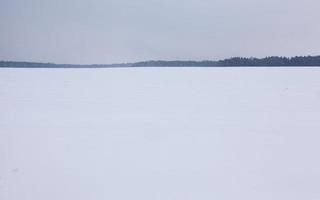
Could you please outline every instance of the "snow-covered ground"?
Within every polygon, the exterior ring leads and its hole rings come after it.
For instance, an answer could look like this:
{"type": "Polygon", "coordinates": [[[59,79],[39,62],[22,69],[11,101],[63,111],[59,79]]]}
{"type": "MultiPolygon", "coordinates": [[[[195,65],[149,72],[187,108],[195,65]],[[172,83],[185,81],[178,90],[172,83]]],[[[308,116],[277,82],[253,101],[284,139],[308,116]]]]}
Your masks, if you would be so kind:
{"type": "Polygon", "coordinates": [[[0,200],[182,200],[320,200],[320,68],[142,68],[128,69],[0,69],[0,200]]]}

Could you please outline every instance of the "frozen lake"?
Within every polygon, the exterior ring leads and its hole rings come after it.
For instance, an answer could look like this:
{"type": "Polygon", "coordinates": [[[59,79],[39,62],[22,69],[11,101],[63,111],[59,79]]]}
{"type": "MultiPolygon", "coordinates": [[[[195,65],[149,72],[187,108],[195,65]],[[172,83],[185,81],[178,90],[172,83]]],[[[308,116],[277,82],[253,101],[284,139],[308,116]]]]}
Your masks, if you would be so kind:
{"type": "Polygon", "coordinates": [[[0,200],[107,200],[233,200],[315,200],[320,198],[320,68],[130,68],[120,69],[0,69],[0,200]]]}

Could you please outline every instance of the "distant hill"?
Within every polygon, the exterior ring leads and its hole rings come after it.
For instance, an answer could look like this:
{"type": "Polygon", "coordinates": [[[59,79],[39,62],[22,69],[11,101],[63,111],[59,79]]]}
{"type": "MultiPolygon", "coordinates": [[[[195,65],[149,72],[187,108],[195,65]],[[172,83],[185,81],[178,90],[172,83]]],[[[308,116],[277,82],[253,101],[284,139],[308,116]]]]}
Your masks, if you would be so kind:
{"type": "Polygon", "coordinates": [[[105,68],[128,67],[202,67],[223,67],[246,66],[268,66],[272,67],[277,66],[320,66],[320,56],[298,56],[289,58],[285,57],[271,56],[273,57],[257,58],[253,58],[235,57],[227,59],[216,61],[161,61],[163,60],[155,61],[148,61],[132,63],[114,64],[94,64],[90,65],[66,64],[43,63],[29,62],[2,61],[0,61],[0,67],[15,68],[105,68]]]}
{"type": "Polygon", "coordinates": [[[73,64],[63,64],[47,63],[29,62],[25,62],[7,61],[0,61],[0,69],[1,67],[14,68],[98,68],[117,67],[128,67],[131,65],[129,64],[93,64],[89,65],[73,64]]]}

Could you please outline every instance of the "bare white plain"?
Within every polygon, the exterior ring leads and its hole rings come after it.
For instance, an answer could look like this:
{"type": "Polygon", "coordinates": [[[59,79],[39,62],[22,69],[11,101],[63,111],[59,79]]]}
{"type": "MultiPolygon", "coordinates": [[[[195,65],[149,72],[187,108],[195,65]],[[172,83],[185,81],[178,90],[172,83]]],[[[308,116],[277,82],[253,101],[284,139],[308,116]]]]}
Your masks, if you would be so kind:
{"type": "Polygon", "coordinates": [[[136,68],[127,69],[0,69],[0,200],[69,200],[73,199],[80,200],[97,199],[130,200],[210,200],[214,199],[227,200],[313,200],[320,199],[320,162],[319,158],[320,146],[320,68],[136,68]]]}

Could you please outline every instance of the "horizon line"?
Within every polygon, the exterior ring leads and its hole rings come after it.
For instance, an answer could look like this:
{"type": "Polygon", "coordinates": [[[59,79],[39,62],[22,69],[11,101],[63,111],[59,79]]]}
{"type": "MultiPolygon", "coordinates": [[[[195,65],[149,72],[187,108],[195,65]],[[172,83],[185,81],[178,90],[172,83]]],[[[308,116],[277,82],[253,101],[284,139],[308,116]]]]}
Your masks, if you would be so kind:
{"type": "Polygon", "coordinates": [[[94,66],[92,65],[101,66],[122,65],[127,65],[140,63],[153,62],[194,62],[198,63],[205,62],[218,62],[222,61],[236,58],[247,59],[265,59],[275,57],[279,58],[290,59],[300,57],[320,57],[320,53],[319,55],[314,55],[290,56],[276,56],[278,55],[260,57],[256,57],[250,56],[252,57],[240,56],[234,56],[226,58],[216,60],[212,59],[192,60],[193,59],[174,59],[170,60],[162,59],[153,59],[137,61],[129,62],[125,62],[105,63],[96,63],[86,64],[66,63],[61,63],[42,61],[26,61],[6,60],[0,60],[0,62],[23,63],[45,64],[56,65],[64,65],[85,66],[94,66]]]}

